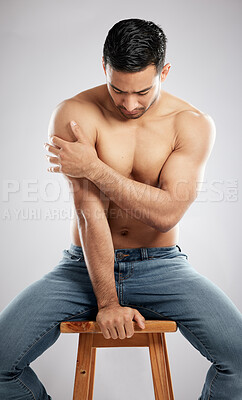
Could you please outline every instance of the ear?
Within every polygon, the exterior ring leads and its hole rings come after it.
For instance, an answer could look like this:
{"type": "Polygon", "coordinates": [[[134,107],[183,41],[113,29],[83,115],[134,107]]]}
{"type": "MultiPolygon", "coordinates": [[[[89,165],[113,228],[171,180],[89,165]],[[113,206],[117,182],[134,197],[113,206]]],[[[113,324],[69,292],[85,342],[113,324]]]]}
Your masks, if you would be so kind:
{"type": "Polygon", "coordinates": [[[166,78],[168,74],[171,67],[171,64],[169,63],[167,63],[163,68],[161,72],[161,80],[162,82],[165,81],[166,78]]]}
{"type": "Polygon", "coordinates": [[[102,57],[102,65],[104,70],[105,76],[106,74],[106,69],[104,59],[104,57],[102,57]]]}

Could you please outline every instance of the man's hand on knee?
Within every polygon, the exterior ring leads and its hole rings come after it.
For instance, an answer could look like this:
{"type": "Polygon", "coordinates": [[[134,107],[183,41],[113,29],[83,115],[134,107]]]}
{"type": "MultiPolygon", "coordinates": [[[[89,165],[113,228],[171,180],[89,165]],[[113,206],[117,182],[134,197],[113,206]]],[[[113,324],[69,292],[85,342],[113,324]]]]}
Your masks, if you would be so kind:
{"type": "Polygon", "coordinates": [[[129,338],[134,335],[133,319],[137,322],[139,327],[144,330],[145,326],[145,318],[140,314],[138,310],[128,307],[123,307],[118,304],[107,306],[99,309],[96,319],[99,325],[104,337],[107,339],[111,338],[115,339],[120,338],[120,339],[129,338]]]}

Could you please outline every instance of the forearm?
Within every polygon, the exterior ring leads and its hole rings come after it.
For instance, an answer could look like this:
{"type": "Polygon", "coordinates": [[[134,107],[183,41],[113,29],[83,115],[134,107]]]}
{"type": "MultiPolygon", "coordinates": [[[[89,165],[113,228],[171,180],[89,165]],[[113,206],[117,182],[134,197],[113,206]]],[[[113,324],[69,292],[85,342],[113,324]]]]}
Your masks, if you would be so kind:
{"type": "Polygon", "coordinates": [[[169,230],[172,223],[172,214],[173,208],[171,199],[168,193],[163,190],[125,177],[101,161],[99,160],[96,168],[91,170],[87,177],[91,181],[111,200],[130,215],[144,223],[161,231],[165,231],[169,230]]]}
{"type": "Polygon", "coordinates": [[[78,223],[79,234],[88,271],[97,301],[99,309],[111,304],[119,304],[115,283],[114,270],[114,249],[110,230],[104,210],[100,209],[92,209],[90,215],[90,210],[80,210],[80,204],[75,203],[76,208],[78,223]]]}

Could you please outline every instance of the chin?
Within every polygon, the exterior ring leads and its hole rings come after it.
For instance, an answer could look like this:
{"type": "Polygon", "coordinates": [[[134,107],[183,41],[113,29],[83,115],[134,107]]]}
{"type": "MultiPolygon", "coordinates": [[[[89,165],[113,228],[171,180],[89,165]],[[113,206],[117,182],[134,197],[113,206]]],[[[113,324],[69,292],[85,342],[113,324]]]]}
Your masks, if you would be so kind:
{"type": "Polygon", "coordinates": [[[144,113],[136,115],[126,115],[122,113],[123,116],[127,119],[137,119],[141,117],[144,113]]]}
{"type": "Polygon", "coordinates": [[[137,119],[141,117],[144,113],[141,114],[133,116],[132,115],[128,116],[123,114],[121,114],[127,118],[125,119],[137,119]]]}
{"type": "Polygon", "coordinates": [[[132,115],[128,115],[122,112],[122,109],[121,109],[117,107],[122,115],[123,116],[127,119],[137,119],[141,117],[147,110],[144,110],[137,114],[132,115]]]}

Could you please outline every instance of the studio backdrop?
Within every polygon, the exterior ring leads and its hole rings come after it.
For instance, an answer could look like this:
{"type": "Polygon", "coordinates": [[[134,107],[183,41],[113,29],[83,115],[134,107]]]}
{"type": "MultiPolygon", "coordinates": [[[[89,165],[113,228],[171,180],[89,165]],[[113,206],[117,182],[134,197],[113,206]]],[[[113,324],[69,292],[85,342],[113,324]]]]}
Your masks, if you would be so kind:
{"type": "MultiPolygon", "coordinates": [[[[2,309],[24,288],[51,270],[61,259],[63,250],[70,246],[71,201],[65,179],[59,174],[54,175],[47,172],[48,165],[43,144],[48,140],[47,131],[50,116],[57,104],[81,91],[105,83],[101,61],[103,44],[108,31],[118,20],[132,17],[150,20],[160,25],[168,38],[166,62],[170,62],[172,66],[163,89],[189,102],[213,118],[217,129],[216,141],[207,165],[202,187],[197,198],[181,220],[179,245],[189,256],[189,261],[195,269],[218,285],[232,300],[242,310],[241,285],[242,276],[240,251],[241,247],[241,92],[241,69],[242,3],[238,0],[217,0],[127,1],[116,2],[109,0],[87,2],[79,0],[0,0],[1,58],[0,68],[1,90],[1,160],[1,273],[0,304],[2,309]]],[[[129,399],[150,400],[154,399],[148,349],[126,348],[122,349],[98,349],[94,395],[94,400],[114,400],[129,399]]],[[[63,400],[71,399],[74,375],[77,340],[76,335],[62,335],[54,345],[31,365],[54,399],[63,400]]],[[[167,334],[168,348],[176,400],[194,400],[198,398],[210,363],[199,354],[181,334],[167,334]]]]}

